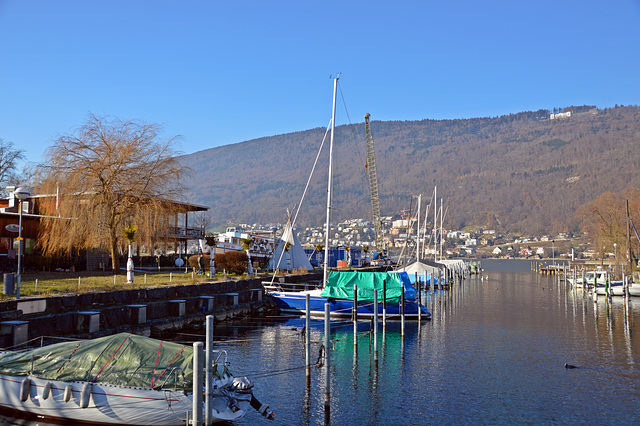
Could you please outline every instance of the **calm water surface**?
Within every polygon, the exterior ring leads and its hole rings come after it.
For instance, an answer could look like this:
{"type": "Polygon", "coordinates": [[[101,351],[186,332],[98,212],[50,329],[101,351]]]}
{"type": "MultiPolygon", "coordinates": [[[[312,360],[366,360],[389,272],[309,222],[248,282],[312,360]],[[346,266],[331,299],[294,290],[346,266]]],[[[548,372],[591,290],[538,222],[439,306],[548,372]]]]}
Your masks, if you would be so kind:
{"type": "MultiPolygon", "coordinates": [[[[573,292],[553,279],[529,271],[529,262],[518,265],[509,262],[508,268],[486,264],[482,277],[471,278],[451,292],[437,294],[427,300],[434,318],[422,324],[407,323],[406,334],[402,339],[398,323],[388,323],[386,333],[379,335],[379,363],[374,366],[369,324],[362,322],[355,349],[352,323],[334,323],[331,336],[330,423],[338,425],[471,424],[640,424],[640,339],[637,333],[640,322],[640,298],[631,301],[627,309],[622,298],[614,300],[610,307],[602,296],[595,304],[590,296],[573,292]],[[577,369],[564,369],[564,363],[576,365],[577,369]]],[[[325,423],[324,400],[326,386],[324,368],[312,368],[310,382],[306,380],[301,318],[270,318],[217,325],[215,332],[218,348],[227,350],[235,376],[247,375],[255,384],[255,394],[261,402],[269,404],[278,416],[274,422],[266,421],[255,411],[250,411],[238,424],[304,425],[325,423]]],[[[323,336],[323,321],[313,320],[312,325],[312,361],[317,360],[323,336]]],[[[186,333],[174,336],[176,340],[189,340],[199,337],[186,333]]]]}
{"type": "MultiPolygon", "coordinates": [[[[621,297],[609,307],[602,296],[597,303],[580,292],[575,293],[547,277],[526,271],[485,271],[482,278],[472,278],[450,293],[437,295],[428,302],[433,304],[433,319],[420,325],[407,323],[406,336],[402,339],[398,324],[388,324],[386,333],[379,337],[379,363],[375,368],[367,323],[362,325],[355,351],[352,323],[337,323],[331,336],[331,405],[330,420],[332,424],[381,424],[474,423],[481,424],[546,423],[636,424],[640,421],[640,342],[636,326],[640,320],[640,299],[632,300],[628,310],[621,297]],[[576,365],[577,369],[564,369],[564,363],[576,365]]],[[[248,322],[215,328],[221,341],[218,347],[228,349],[234,375],[248,375],[256,385],[255,393],[262,402],[270,404],[277,416],[276,424],[324,424],[324,368],[313,368],[308,386],[305,373],[303,340],[299,333],[305,321],[296,318],[264,323],[248,322]]],[[[323,337],[323,322],[312,321],[312,360],[316,360],[323,337]]],[[[240,424],[269,423],[251,411],[240,424]]]]}

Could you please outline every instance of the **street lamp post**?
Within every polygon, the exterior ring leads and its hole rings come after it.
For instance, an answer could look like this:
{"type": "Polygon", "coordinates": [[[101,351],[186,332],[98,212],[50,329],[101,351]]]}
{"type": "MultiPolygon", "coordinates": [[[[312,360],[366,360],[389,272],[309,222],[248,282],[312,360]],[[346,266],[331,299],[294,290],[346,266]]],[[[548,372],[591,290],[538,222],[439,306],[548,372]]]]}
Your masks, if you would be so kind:
{"type": "Polygon", "coordinates": [[[31,196],[30,194],[25,188],[19,187],[14,190],[14,195],[19,201],[19,234],[18,239],[19,243],[18,258],[17,272],[16,287],[16,299],[20,298],[21,275],[23,243],[22,230],[22,202],[31,196]]]}

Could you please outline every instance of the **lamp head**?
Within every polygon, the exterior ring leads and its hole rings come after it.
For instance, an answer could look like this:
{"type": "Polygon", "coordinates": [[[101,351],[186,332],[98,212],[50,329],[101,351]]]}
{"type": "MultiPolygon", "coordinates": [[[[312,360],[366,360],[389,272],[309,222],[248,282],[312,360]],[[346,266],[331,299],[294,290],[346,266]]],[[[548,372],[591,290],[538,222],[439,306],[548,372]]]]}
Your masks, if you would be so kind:
{"type": "Polygon", "coordinates": [[[14,195],[18,200],[23,201],[31,196],[27,189],[22,187],[17,187],[13,192],[14,195]]]}

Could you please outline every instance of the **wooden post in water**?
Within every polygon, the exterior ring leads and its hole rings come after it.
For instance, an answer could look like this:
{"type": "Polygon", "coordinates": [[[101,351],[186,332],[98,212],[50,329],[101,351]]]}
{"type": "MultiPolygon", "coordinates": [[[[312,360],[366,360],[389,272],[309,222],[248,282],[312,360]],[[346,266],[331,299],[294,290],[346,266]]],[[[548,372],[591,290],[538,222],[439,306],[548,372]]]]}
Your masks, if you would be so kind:
{"type": "Polygon", "coordinates": [[[311,335],[310,326],[310,294],[306,293],[306,311],[305,334],[305,351],[306,367],[306,371],[307,381],[310,377],[310,361],[311,357],[310,350],[310,333],[311,335]]]}
{"type": "Polygon", "coordinates": [[[330,351],[330,304],[325,302],[325,334],[324,338],[325,354],[325,418],[325,424],[328,424],[330,419],[330,351]]]}
{"type": "Polygon", "coordinates": [[[374,335],[374,362],[377,366],[378,358],[378,290],[374,288],[374,331],[373,329],[374,335]]]}
{"type": "Polygon", "coordinates": [[[205,400],[204,404],[205,408],[205,425],[210,426],[213,422],[213,343],[213,327],[214,317],[211,315],[206,315],[206,333],[205,356],[205,370],[206,374],[205,381],[205,400]]]}
{"type": "Polygon", "coordinates": [[[202,424],[203,398],[202,388],[203,386],[203,371],[202,366],[203,344],[202,342],[193,342],[193,394],[192,417],[192,424],[200,426],[202,424]]]}
{"type": "Polygon", "coordinates": [[[383,329],[386,329],[386,307],[387,303],[386,298],[386,279],[383,279],[383,296],[382,294],[383,302],[383,312],[382,310],[383,318],[383,329]]]}

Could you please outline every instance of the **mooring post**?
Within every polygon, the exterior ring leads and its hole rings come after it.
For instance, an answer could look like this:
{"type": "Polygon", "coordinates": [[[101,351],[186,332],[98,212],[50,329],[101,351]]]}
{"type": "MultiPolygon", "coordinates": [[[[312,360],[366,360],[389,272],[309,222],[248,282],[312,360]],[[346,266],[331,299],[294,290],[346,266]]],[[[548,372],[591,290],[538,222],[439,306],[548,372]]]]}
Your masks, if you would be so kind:
{"type": "Polygon", "coordinates": [[[386,279],[383,279],[383,296],[382,294],[383,302],[383,309],[382,313],[383,317],[383,328],[386,329],[386,307],[387,303],[386,298],[386,279]]]}
{"type": "Polygon", "coordinates": [[[203,394],[202,395],[203,375],[202,364],[203,346],[203,342],[193,342],[193,394],[192,417],[192,424],[199,426],[202,424],[203,394]]]}
{"type": "Polygon", "coordinates": [[[205,387],[205,425],[210,426],[213,422],[213,397],[212,393],[213,385],[213,325],[214,317],[211,315],[206,315],[206,341],[205,352],[206,350],[205,359],[206,365],[205,372],[206,370],[205,387]]]}
{"type": "Polygon", "coordinates": [[[401,306],[401,334],[404,338],[405,332],[405,300],[404,289],[404,285],[402,285],[401,292],[401,296],[400,300],[401,306]]]}
{"type": "Polygon", "coordinates": [[[330,348],[330,304],[325,302],[325,334],[324,338],[325,354],[325,423],[329,424],[328,423],[330,416],[330,348]]]}
{"type": "Polygon", "coordinates": [[[353,308],[352,317],[353,321],[354,339],[354,345],[357,344],[357,333],[358,311],[358,296],[357,291],[358,289],[357,284],[354,284],[354,291],[353,308]]]}
{"type": "Polygon", "coordinates": [[[374,331],[374,363],[377,364],[378,360],[378,290],[374,288],[374,331]]]}
{"type": "Polygon", "coordinates": [[[421,283],[416,273],[416,283],[418,291],[418,323],[420,326],[421,318],[421,310],[422,300],[421,291],[422,293],[421,286],[422,288],[421,283]]]}
{"type": "Polygon", "coordinates": [[[310,336],[311,332],[310,327],[310,294],[306,293],[306,311],[305,334],[305,353],[306,367],[307,365],[306,372],[307,379],[311,378],[310,377],[310,361],[311,357],[310,348],[310,336]]]}

